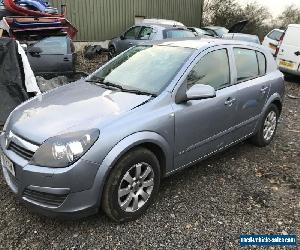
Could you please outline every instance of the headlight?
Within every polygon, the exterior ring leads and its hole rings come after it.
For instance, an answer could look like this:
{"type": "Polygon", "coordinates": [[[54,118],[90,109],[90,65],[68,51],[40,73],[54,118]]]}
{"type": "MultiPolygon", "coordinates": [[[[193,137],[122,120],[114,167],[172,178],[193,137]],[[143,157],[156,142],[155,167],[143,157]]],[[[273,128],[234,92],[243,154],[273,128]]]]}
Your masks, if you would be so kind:
{"type": "Polygon", "coordinates": [[[75,132],[53,137],[44,142],[35,153],[31,162],[31,164],[40,166],[60,168],[69,166],[75,162],[79,159],[88,151],[98,138],[100,133],[96,128],[91,130],[85,131],[75,132]]]}

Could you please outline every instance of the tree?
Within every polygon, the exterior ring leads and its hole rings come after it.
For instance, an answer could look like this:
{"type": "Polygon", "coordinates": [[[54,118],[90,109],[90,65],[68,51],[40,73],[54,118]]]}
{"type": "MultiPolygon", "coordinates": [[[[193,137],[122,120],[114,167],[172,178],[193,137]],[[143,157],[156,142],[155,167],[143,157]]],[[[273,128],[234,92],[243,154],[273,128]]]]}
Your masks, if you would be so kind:
{"type": "Polygon", "coordinates": [[[294,5],[289,5],[291,6],[287,6],[283,12],[277,19],[281,26],[286,28],[289,24],[300,24],[300,8],[298,8],[294,5]]]}
{"type": "Polygon", "coordinates": [[[249,22],[245,28],[242,32],[245,33],[258,35],[261,39],[265,35],[267,28],[265,21],[271,17],[270,13],[267,8],[261,6],[255,2],[250,3],[243,7],[235,0],[206,0],[204,4],[203,17],[204,25],[216,25],[225,27],[229,28],[230,27],[237,22],[243,20],[249,20],[249,22]]]}

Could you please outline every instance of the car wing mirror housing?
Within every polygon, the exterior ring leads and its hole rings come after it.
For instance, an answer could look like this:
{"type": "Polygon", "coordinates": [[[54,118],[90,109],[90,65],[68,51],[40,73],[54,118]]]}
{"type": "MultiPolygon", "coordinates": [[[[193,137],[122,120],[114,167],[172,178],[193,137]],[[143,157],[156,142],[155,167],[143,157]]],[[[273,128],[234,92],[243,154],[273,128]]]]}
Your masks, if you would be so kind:
{"type": "Polygon", "coordinates": [[[177,104],[190,101],[193,100],[200,100],[205,99],[212,98],[216,97],[216,92],[214,88],[209,85],[201,84],[195,84],[188,90],[184,93],[183,90],[179,90],[175,100],[177,104]]]}
{"type": "Polygon", "coordinates": [[[27,49],[28,53],[33,54],[39,55],[38,54],[42,53],[42,49],[39,47],[30,47],[27,49]]]}
{"type": "Polygon", "coordinates": [[[125,40],[125,37],[123,33],[120,37],[121,40],[125,40]]]}

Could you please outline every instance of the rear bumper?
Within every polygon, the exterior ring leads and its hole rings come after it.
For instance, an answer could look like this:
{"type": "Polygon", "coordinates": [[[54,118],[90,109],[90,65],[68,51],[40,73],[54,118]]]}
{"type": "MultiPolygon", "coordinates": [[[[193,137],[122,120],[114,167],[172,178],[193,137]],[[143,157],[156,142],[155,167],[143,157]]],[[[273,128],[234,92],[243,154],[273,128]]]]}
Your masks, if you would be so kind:
{"type": "Polygon", "coordinates": [[[279,70],[284,73],[292,74],[293,75],[300,76],[300,71],[296,70],[291,70],[283,67],[279,67],[279,70]]]}

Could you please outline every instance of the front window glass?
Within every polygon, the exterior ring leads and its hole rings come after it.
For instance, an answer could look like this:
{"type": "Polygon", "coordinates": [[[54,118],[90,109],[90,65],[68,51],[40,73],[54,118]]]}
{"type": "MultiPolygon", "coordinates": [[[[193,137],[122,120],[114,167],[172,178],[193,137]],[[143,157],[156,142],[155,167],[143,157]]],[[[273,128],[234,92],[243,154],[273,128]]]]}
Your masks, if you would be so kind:
{"type": "Polygon", "coordinates": [[[125,37],[127,39],[136,39],[138,36],[141,30],[141,27],[139,26],[135,26],[137,27],[134,27],[130,29],[126,32],[125,37]]]}
{"type": "Polygon", "coordinates": [[[130,49],[107,64],[93,75],[90,79],[92,81],[99,81],[103,83],[113,83],[111,84],[122,86],[123,89],[137,90],[153,94],[159,94],[170,82],[192,54],[195,50],[188,48],[161,46],[138,46],[130,49]]]}
{"type": "Polygon", "coordinates": [[[41,54],[51,54],[62,55],[67,54],[67,41],[66,37],[62,37],[49,37],[44,39],[33,45],[34,47],[38,47],[42,50],[41,54]]]}
{"type": "Polygon", "coordinates": [[[192,69],[187,78],[187,89],[191,88],[193,85],[198,84],[210,85],[216,90],[226,87],[230,84],[230,72],[228,55],[226,49],[219,49],[221,50],[214,51],[209,53],[200,59],[200,60],[193,69],[192,69]]]}
{"type": "Polygon", "coordinates": [[[149,40],[151,35],[153,31],[154,30],[150,27],[143,27],[142,30],[139,35],[138,39],[143,40],[149,40]]]}

